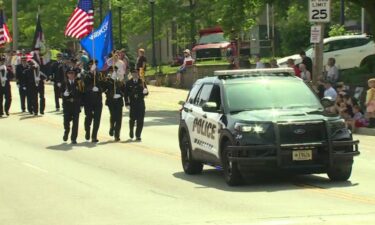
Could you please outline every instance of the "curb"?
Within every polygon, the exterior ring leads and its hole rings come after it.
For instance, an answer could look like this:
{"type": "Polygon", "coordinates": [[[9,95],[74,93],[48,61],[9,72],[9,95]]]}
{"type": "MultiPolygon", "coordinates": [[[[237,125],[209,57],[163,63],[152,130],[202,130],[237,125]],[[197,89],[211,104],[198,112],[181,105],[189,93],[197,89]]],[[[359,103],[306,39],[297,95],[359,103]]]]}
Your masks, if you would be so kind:
{"type": "Polygon", "coordinates": [[[354,134],[365,135],[371,136],[375,136],[375,129],[373,128],[357,128],[355,132],[354,133],[354,134]]]}

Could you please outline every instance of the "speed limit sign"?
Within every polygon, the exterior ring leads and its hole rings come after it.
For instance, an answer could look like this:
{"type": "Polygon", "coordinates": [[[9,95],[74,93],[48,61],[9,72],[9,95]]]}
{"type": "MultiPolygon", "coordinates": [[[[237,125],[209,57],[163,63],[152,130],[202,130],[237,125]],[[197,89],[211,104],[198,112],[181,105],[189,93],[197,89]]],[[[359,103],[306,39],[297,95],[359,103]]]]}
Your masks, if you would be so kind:
{"type": "Polygon", "coordinates": [[[321,22],[326,23],[330,22],[330,6],[331,1],[329,0],[310,0],[309,9],[309,21],[314,23],[317,22],[321,22]]]}

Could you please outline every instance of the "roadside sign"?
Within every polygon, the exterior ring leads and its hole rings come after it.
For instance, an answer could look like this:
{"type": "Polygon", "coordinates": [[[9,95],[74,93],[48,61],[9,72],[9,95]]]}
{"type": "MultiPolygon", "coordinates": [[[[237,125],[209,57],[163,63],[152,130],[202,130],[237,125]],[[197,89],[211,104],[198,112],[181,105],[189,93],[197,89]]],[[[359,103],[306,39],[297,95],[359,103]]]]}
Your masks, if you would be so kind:
{"type": "Polygon", "coordinates": [[[311,43],[317,44],[320,43],[321,39],[321,26],[317,25],[315,25],[311,27],[311,31],[310,42],[311,43]]]}
{"type": "Polygon", "coordinates": [[[330,22],[331,6],[331,0],[310,0],[309,5],[309,21],[313,23],[322,22],[322,23],[326,23],[330,22]]]}

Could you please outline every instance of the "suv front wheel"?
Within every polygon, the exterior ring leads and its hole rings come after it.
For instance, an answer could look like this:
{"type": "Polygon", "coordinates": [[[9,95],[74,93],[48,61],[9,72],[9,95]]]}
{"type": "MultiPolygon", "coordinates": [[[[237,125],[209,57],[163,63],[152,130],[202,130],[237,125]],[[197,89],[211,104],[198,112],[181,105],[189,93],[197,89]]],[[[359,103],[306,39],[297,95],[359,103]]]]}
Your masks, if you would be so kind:
{"type": "Polygon", "coordinates": [[[346,181],[350,178],[352,170],[352,165],[347,165],[349,166],[335,166],[329,169],[327,173],[328,177],[333,181],[346,181]]]}
{"type": "Polygon", "coordinates": [[[184,133],[183,134],[181,140],[180,148],[181,152],[181,159],[183,168],[185,173],[188,174],[192,175],[193,174],[198,174],[202,172],[203,168],[203,164],[199,162],[194,160],[191,153],[191,144],[188,136],[186,132],[184,133]]]}
{"type": "Polygon", "coordinates": [[[222,151],[222,165],[224,173],[224,177],[226,182],[229,186],[237,186],[242,184],[243,182],[242,176],[239,169],[238,168],[238,164],[235,162],[233,162],[228,158],[232,156],[228,150],[228,146],[231,144],[229,142],[225,142],[227,143],[224,143],[222,151]]]}

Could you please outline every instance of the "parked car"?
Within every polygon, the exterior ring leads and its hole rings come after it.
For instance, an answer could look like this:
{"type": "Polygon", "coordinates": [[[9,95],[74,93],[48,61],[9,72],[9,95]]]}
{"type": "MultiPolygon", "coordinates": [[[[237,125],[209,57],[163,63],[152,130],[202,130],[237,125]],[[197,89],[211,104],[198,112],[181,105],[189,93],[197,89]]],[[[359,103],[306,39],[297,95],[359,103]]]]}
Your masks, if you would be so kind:
{"type": "Polygon", "coordinates": [[[220,59],[226,57],[227,51],[231,44],[224,36],[224,33],[221,27],[213,27],[215,28],[210,28],[199,30],[200,38],[197,44],[197,45],[194,46],[192,50],[192,57],[198,60],[203,59],[220,59]]]}
{"type": "Polygon", "coordinates": [[[240,185],[244,176],[249,173],[269,171],[285,171],[304,174],[319,173],[327,173],[329,178],[334,181],[345,181],[351,176],[353,157],[359,155],[358,142],[353,140],[351,132],[346,128],[344,120],[337,115],[330,114],[323,109],[331,106],[335,103],[328,99],[319,100],[311,88],[295,75],[292,68],[280,68],[276,69],[238,70],[216,71],[214,76],[197,80],[188,95],[186,102],[181,102],[180,122],[178,135],[183,169],[186,174],[201,174],[204,164],[222,167],[227,185],[240,185]]]}
{"type": "MultiPolygon", "coordinates": [[[[369,64],[372,71],[375,71],[375,44],[372,38],[366,35],[347,35],[341,36],[332,37],[324,39],[323,58],[323,63],[326,64],[329,57],[335,58],[337,67],[342,70],[362,66],[366,64],[369,64]]],[[[300,56],[297,53],[296,55],[288,56],[277,60],[278,65],[281,67],[287,67],[286,63],[289,58],[294,59],[296,64],[300,63],[302,61],[300,56]]],[[[312,47],[306,50],[306,55],[313,59],[314,57],[314,52],[312,47]]]]}

